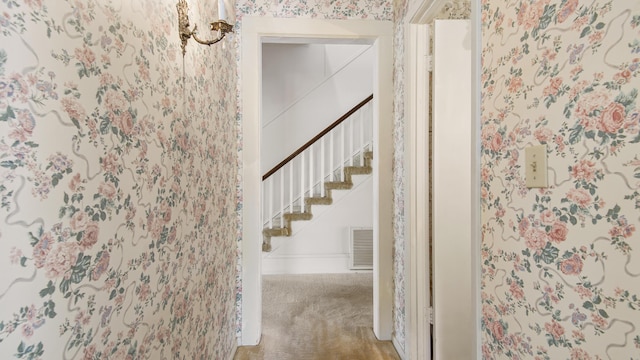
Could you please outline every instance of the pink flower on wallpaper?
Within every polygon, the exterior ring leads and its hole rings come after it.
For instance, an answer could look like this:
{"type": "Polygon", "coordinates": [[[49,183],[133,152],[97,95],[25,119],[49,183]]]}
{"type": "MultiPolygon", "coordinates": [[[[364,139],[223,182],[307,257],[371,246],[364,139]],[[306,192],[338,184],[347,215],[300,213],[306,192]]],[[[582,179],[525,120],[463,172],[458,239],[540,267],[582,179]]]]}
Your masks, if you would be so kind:
{"type": "Polygon", "coordinates": [[[602,329],[606,329],[608,325],[608,321],[606,319],[599,315],[595,313],[592,313],[591,315],[593,324],[598,328],[602,329]]]}
{"type": "Polygon", "coordinates": [[[134,120],[131,114],[127,109],[120,114],[115,116],[113,120],[114,124],[126,135],[131,135],[133,131],[134,125],[134,120]]]}
{"type": "Polygon", "coordinates": [[[521,4],[518,14],[517,20],[519,25],[523,25],[525,29],[531,29],[538,26],[541,18],[543,14],[545,5],[549,3],[549,0],[535,1],[534,3],[530,3],[525,0],[521,4]]]}
{"type": "Polygon", "coordinates": [[[575,203],[582,208],[586,208],[592,203],[592,199],[590,195],[587,190],[581,189],[570,189],[567,195],[567,199],[575,203]]]}
{"type": "Polygon", "coordinates": [[[100,159],[101,161],[102,170],[108,173],[112,174],[116,174],[119,166],[118,161],[119,160],[117,154],[116,154],[112,152],[108,154],[104,157],[100,159]]]}
{"type": "Polygon", "coordinates": [[[66,97],[61,99],[60,102],[64,110],[70,118],[78,120],[82,120],[88,115],[80,103],[74,98],[70,97],[66,97]]]}
{"type": "Polygon", "coordinates": [[[107,110],[112,114],[119,114],[125,112],[128,108],[128,103],[122,93],[114,90],[110,90],[105,94],[104,101],[104,105],[107,110]]]}
{"type": "Polygon", "coordinates": [[[562,78],[558,77],[553,77],[550,81],[548,86],[544,88],[543,92],[543,96],[549,96],[556,95],[558,92],[563,82],[562,78]]]}
{"type": "Polygon", "coordinates": [[[593,296],[593,294],[592,290],[581,285],[579,285],[574,288],[574,291],[579,294],[582,299],[587,298],[589,298],[593,296]]]}
{"type": "Polygon", "coordinates": [[[496,340],[501,341],[504,337],[504,328],[502,324],[498,321],[493,321],[490,325],[490,329],[496,339],[496,340]]]}
{"type": "Polygon", "coordinates": [[[540,250],[544,248],[548,240],[546,232],[540,229],[534,228],[530,228],[532,229],[527,230],[524,235],[527,247],[534,250],[540,250]]]}
{"type": "Polygon", "coordinates": [[[523,85],[523,81],[521,77],[517,76],[513,76],[509,81],[508,84],[508,88],[509,92],[513,93],[517,92],[521,89],[523,85]]]}
{"type": "Polygon", "coordinates": [[[101,182],[98,188],[98,192],[103,196],[108,199],[113,200],[117,192],[117,191],[114,185],[110,182],[101,182]]]}
{"type": "Polygon", "coordinates": [[[568,229],[565,223],[560,221],[555,221],[549,232],[548,237],[549,237],[551,241],[558,243],[565,241],[568,233],[568,229]]]}
{"type": "Polygon", "coordinates": [[[540,219],[542,223],[546,225],[550,225],[554,223],[556,219],[556,218],[555,214],[550,210],[548,209],[543,211],[540,215],[540,219]]]}
{"type": "Polygon", "coordinates": [[[84,66],[84,67],[88,68],[92,67],[94,63],[96,58],[94,53],[93,52],[88,46],[85,45],[81,48],[76,48],[74,53],[77,60],[79,60],[84,66]]]}
{"type": "Polygon", "coordinates": [[[576,164],[571,167],[571,175],[574,179],[579,180],[584,180],[588,182],[594,180],[595,176],[595,163],[589,160],[583,159],[576,164]]]}
{"type": "Polygon", "coordinates": [[[45,263],[46,275],[51,279],[67,275],[67,273],[76,262],[79,251],[79,245],[75,242],[59,242],[48,254],[45,263]]]}
{"type": "Polygon", "coordinates": [[[629,82],[633,74],[628,68],[627,68],[616,74],[614,76],[614,81],[621,85],[625,84],[629,82]]]}
{"type": "Polygon", "coordinates": [[[83,355],[82,359],[85,360],[90,360],[94,359],[94,356],[96,352],[96,346],[95,344],[91,344],[83,349],[83,355]]]}
{"type": "Polygon", "coordinates": [[[89,217],[85,212],[80,210],[81,211],[78,211],[71,217],[70,224],[71,229],[76,232],[84,230],[86,226],[89,221],[89,217]]]}
{"type": "Polygon", "coordinates": [[[75,192],[76,191],[80,189],[80,185],[82,182],[79,173],[76,173],[69,182],[69,184],[68,186],[70,190],[75,192]]]}
{"type": "Polygon", "coordinates": [[[604,108],[600,115],[597,125],[598,130],[610,133],[616,133],[623,127],[626,117],[626,112],[624,107],[621,103],[613,102],[604,108]]]}
{"type": "Polygon", "coordinates": [[[634,224],[629,224],[625,216],[620,216],[616,221],[617,225],[612,228],[609,232],[612,238],[622,237],[626,238],[630,238],[636,229],[634,224]]]}
{"type": "Polygon", "coordinates": [[[497,152],[501,150],[503,146],[503,141],[502,136],[500,133],[496,132],[492,138],[490,144],[490,149],[493,151],[497,152]]]}
{"type": "Polygon", "coordinates": [[[611,99],[609,93],[602,91],[592,91],[581,96],[576,105],[575,115],[582,120],[585,130],[594,130],[595,125],[591,126],[590,117],[594,115],[596,110],[600,109],[611,103],[611,99]]]}
{"type": "Polygon", "coordinates": [[[509,290],[514,297],[515,299],[520,300],[524,299],[524,292],[521,286],[514,280],[512,280],[510,285],[510,289],[509,290]]]}
{"type": "Polygon", "coordinates": [[[83,235],[80,241],[80,246],[83,251],[90,248],[97,243],[99,236],[99,228],[97,222],[90,222],[86,227],[83,233],[83,235]]]}
{"type": "Polygon", "coordinates": [[[568,0],[562,8],[558,11],[557,18],[558,23],[563,23],[570,15],[574,13],[576,9],[578,4],[578,0],[568,0]]]}
{"type": "Polygon", "coordinates": [[[34,330],[31,324],[30,323],[26,323],[22,325],[22,336],[27,339],[30,339],[33,334],[34,334],[34,330]]]}
{"type": "Polygon", "coordinates": [[[583,262],[579,255],[573,253],[573,256],[567,259],[563,260],[560,264],[560,269],[564,275],[578,275],[581,273],[583,266],[583,262]]]}
{"type": "Polygon", "coordinates": [[[519,233],[522,236],[524,236],[528,229],[529,229],[530,223],[528,219],[529,218],[523,217],[519,223],[518,225],[519,233]]]}
{"type": "Polygon", "coordinates": [[[51,164],[49,166],[57,172],[65,172],[73,166],[73,162],[65,155],[59,152],[54,155],[49,156],[48,160],[51,164]]]}
{"type": "Polygon", "coordinates": [[[32,136],[35,125],[35,120],[31,112],[27,110],[15,109],[14,111],[17,117],[17,122],[10,122],[12,129],[9,135],[10,138],[15,141],[25,142],[32,136]]]}
{"type": "Polygon", "coordinates": [[[12,247],[11,251],[10,252],[10,260],[11,264],[18,264],[23,256],[23,254],[22,250],[15,247],[12,247]]]}
{"type": "Polygon", "coordinates": [[[33,249],[33,255],[36,268],[40,268],[44,267],[47,257],[53,245],[54,240],[50,232],[46,232],[41,236],[39,240],[36,244],[33,249]]]}
{"type": "Polygon", "coordinates": [[[545,331],[558,340],[559,339],[564,335],[564,330],[563,326],[554,320],[553,319],[551,323],[545,323],[545,331]]]}
{"type": "Polygon", "coordinates": [[[588,352],[583,349],[579,348],[573,348],[571,351],[571,356],[570,360],[591,360],[592,358],[588,352]]]}
{"type": "Polygon", "coordinates": [[[553,139],[553,132],[548,128],[544,127],[540,127],[535,130],[534,133],[535,138],[541,143],[546,143],[550,142],[551,139],[553,139]]]}
{"type": "Polygon", "coordinates": [[[563,139],[562,135],[556,135],[554,141],[556,144],[558,151],[561,152],[564,150],[565,146],[564,141],[564,137],[563,139]]]}

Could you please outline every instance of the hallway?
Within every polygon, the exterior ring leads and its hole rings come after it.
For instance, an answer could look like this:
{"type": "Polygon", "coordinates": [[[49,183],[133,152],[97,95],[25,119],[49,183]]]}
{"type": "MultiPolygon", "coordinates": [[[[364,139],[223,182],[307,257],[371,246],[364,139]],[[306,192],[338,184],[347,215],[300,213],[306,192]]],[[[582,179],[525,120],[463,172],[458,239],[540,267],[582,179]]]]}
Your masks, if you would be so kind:
{"type": "Polygon", "coordinates": [[[356,360],[360,359],[375,360],[400,359],[390,341],[378,341],[372,332],[373,275],[365,274],[279,275],[268,275],[263,277],[263,329],[261,342],[258,346],[238,348],[234,359],[239,360],[301,359],[316,360],[343,359],[356,360]]]}

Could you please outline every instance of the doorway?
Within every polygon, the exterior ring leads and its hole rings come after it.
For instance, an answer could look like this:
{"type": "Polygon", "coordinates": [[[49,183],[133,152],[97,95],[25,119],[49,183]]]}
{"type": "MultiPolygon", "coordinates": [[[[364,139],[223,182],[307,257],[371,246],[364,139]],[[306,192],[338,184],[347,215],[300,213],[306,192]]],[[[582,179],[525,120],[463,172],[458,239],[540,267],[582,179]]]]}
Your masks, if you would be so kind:
{"type": "Polygon", "coordinates": [[[243,144],[242,155],[242,187],[243,191],[241,263],[242,269],[241,330],[240,345],[255,345],[260,342],[262,313],[261,274],[262,222],[260,217],[261,201],[260,133],[261,75],[261,44],[265,38],[329,39],[372,44],[375,50],[376,58],[374,69],[374,151],[373,164],[374,209],[374,333],[379,340],[390,340],[392,331],[393,269],[392,246],[393,237],[392,220],[393,215],[392,188],[392,158],[393,146],[392,115],[393,89],[388,85],[392,83],[392,23],[377,21],[291,19],[244,17],[242,27],[241,55],[242,131],[243,144]]]}

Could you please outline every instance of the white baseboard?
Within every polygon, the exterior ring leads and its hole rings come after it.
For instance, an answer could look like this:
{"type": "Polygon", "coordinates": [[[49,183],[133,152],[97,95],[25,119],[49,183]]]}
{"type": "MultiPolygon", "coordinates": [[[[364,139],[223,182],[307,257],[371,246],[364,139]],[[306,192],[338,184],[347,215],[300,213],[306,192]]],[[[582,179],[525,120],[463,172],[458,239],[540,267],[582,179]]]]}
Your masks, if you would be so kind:
{"type": "Polygon", "coordinates": [[[317,255],[313,254],[305,255],[289,255],[267,256],[263,257],[262,262],[262,275],[289,274],[306,274],[329,273],[350,273],[355,272],[349,269],[349,254],[343,253],[341,254],[325,254],[317,255]]]}
{"type": "Polygon", "coordinates": [[[407,359],[405,355],[404,348],[405,347],[401,346],[397,338],[395,336],[393,337],[392,338],[392,343],[394,347],[400,358],[400,359],[405,360],[407,359]]]}

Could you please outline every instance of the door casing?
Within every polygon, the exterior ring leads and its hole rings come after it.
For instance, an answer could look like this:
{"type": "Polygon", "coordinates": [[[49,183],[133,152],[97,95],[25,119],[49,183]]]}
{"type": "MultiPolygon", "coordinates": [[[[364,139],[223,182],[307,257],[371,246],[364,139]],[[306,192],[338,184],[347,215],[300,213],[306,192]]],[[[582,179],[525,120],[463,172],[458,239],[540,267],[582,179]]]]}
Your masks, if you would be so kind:
{"type": "Polygon", "coordinates": [[[261,254],[262,232],[260,213],[261,205],[261,174],[260,163],[261,45],[264,38],[290,38],[297,41],[319,39],[337,41],[370,43],[375,47],[376,61],[374,68],[374,156],[373,160],[374,210],[373,218],[374,230],[374,333],[379,340],[391,340],[393,327],[393,197],[392,157],[393,153],[393,50],[392,46],[393,24],[387,21],[351,20],[331,20],[288,18],[242,17],[241,34],[241,73],[242,163],[241,260],[241,328],[240,345],[256,345],[260,342],[262,313],[261,274],[261,254]]]}

